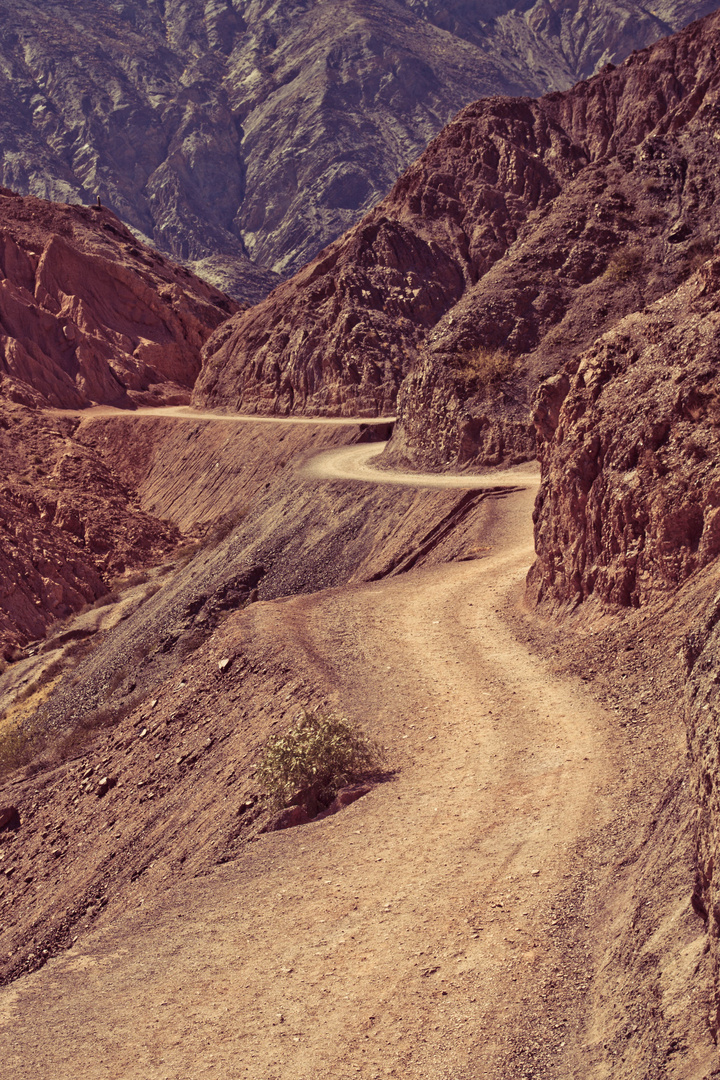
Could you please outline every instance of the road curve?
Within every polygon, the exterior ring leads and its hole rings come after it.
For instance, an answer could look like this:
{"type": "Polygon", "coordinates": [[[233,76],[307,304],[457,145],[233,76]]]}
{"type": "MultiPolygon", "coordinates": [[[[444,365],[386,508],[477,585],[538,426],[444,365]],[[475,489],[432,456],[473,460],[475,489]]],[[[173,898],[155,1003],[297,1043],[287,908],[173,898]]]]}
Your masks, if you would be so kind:
{"type": "Polygon", "coordinates": [[[469,490],[503,488],[527,488],[539,485],[539,467],[535,461],[516,468],[480,474],[440,474],[389,470],[373,467],[373,463],[388,443],[378,442],[368,444],[358,444],[321,453],[310,460],[302,470],[302,475],[311,478],[325,480],[353,480],[415,487],[445,489],[453,488],[469,490]]]}

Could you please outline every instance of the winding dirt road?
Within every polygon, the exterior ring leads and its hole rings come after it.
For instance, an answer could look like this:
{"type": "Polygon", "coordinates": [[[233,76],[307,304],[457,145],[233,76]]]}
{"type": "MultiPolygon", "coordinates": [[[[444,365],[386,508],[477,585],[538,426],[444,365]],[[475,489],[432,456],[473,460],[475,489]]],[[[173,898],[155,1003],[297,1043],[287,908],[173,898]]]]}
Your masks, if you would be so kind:
{"type": "Polygon", "coordinates": [[[538,465],[532,462],[514,469],[500,470],[479,474],[468,473],[458,474],[406,472],[373,468],[373,460],[378,457],[387,444],[375,442],[370,444],[355,445],[325,452],[314,457],[303,470],[303,475],[309,478],[328,480],[332,479],[361,481],[419,488],[456,489],[475,490],[493,488],[527,487],[536,488],[539,482],[538,465]]]}
{"type": "MultiPolygon", "coordinates": [[[[586,1029],[585,997],[595,962],[595,929],[586,924],[582,897],[591,878],[587,852],[612,852],[610,825],[624,799],[617,761],[625,752],[606,713],[587,698],[579,681],[559,679],[511,633],[505,614],[521,601],[523,578],[533,555],[531,521],[536,479],[531,469],[491,474],[481,482],[522,488],[488,503],[486,535],[478,539],[495,553],[488,558],[412,573],[377,583],[254,605],[249,611],[255,648],[283,653],[283,662],[382,739],[398,772],[336,817],[258,839],[239,859],[138,905],[112,924],[100,923],[68,952],[0,992],[0,1075],[15,1080],[106,1080],[318,1080],[400,1078],[404,1080],[500,1080],[538,1076],[577,1080],[592,1075],[598,1048],[586,1029]]],[[[368,463],[378,444],[326,455],[310,467],[314,475],[409,483],[410,477],[371,473],[368,463]]],[[[478,477],[416,477],[414,482],[479,487],[478,477]]]]}

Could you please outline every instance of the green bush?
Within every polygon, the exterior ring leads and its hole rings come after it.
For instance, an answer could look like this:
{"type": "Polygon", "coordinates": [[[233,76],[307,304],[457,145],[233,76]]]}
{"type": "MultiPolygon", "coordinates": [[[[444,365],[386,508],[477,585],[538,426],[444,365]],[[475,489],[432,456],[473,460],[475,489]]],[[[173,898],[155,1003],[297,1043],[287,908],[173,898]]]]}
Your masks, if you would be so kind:
{"type": "Polygon", "coordinates": [[[316,785],[319,798],[332,799],[339,788],[379,765],[383,757],[382,748],[344,717],[303,710],[295,722],[283,733],[270,739],[264,748],[260,762],[256,769],[256,776],[275,805],[286,805],[299,790],[316,785]]]}

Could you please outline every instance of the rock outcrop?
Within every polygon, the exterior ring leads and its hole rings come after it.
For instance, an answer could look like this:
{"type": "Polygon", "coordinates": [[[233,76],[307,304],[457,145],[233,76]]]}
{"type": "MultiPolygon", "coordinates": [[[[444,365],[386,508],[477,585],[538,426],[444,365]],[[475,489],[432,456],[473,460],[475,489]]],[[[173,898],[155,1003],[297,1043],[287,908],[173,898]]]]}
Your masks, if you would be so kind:
{"type": "Polygon", "coordinates": [[[492,93],[533,94],[564,88],[712,10],[713,0],[662,1],[650,10],[637,0],[568,0],[551,6],[544,0],[498,0],[333,2],[185,0],[35,4],[25,0],[3,0],[0,79],[3,103],[0,181],[10,188],[60,201],[94,202],[98,193],[120,218],[175,258],[189,261],[223,289],[235,288],[242,299],[255,302],[278,281],[277,274],[295,270],[362,216],[458,110],[478,97],[492,93]],[[207,265],[209,256],[222,259],[225,269],[207,265]]]}
{"type": "Polygon", "coordinates": [[[592,597],[611,605],[639,607],[659,595],[668,594],[720,555],[720,487],[715,474],[720,448],[720,374],[717,359],[720,342],[720,258],[714,255],[679,289],[641,312],[631,314],[561,372],[542,383],[536,400],[535,417],[543,478],[535,510],[537,559],[529,579],[536,598],[571,606],[592,597]]]}
{"type": "Polygon", "coordinates": [[[392,445],[394,456],[424,466],[516,460],[535,454],[529,409],[538,379],[553,372],[628,313],[672,290],[709,253],[720,235],[714,141],[720,79],[714,57],[720,42],[720,18],[711,17],[567,92],[538,99],[487,99],[465,109],[441,134],[374,211],[268,299],[224,325],[208,342],[194,401],[249,411],[370,414],[393,410],[397,395],[399,422],[392,445]]]}
{"type": "MultiPolygon", "coordinates": [[[[684,698],[685,714],[688,735],[689,787],[697,809],[695,833],[696,843],[696,877],[691,901],[696,913],[705,919],[707,930],[707,946],[713,965],[715,995],[708,1021],[715,1042],[720,1034],[720,898],[718,868],[720,864],[720,743],[718,739],[718,728],[720,716],[720,698],[717,673],[720,660],[720,593],[715,591],[687,637],[684,649],[687,675],[684,698]]],[[[714,576],[716,591],[718,584],[717,572],[714,576]]]]}
{"type": "Polygon", "coordinates": [[[234,301],[139,242],[109,209],[53,204],[0,189],[0,450],[4,472],[0,489],[0,653],[12,658],[16,647],[43,636],[49,624],[106,595],[114,578],[128,570],[154,564],[175,548],[181,537],[178,528],[141,510],[128,468],[123,475],[105,462],[102,448],[87,447],[75,438],[79,419],[46,409],[78,409],[93,405],[186,404],[199,368],[202,343],[238,306],[234,301]]]}
{"type": "Polygon", "coordinates": [[[200,366],[200,350],[207,337],[239,307],[225,295],[140,243],[109,209],[53,204],[0,189],[0,395],[25,404],[77,409],[91,404],[121,405],[187,402],[200,366]]]}
{"type": "Polygon", "coordinates": [[[156,564],[179,544],[180,532],[174,525],[142,510],[132,481],[106,461],[101,448],[90,447],[77,437],[79,419],[59,413],[55,415],[5,402],[0,410],[0,456],[3,462],[3,478],[0,487],[0,658],[11,659],[30,641],[44,637],[48,626],[108,594],[112,580],[127,571],[156,564]]]}

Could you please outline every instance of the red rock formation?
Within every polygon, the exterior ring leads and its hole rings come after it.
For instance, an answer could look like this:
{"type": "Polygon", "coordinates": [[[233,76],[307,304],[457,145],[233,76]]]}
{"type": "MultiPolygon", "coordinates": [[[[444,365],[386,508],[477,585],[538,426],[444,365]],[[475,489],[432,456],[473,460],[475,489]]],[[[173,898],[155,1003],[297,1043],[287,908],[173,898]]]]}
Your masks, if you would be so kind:
{"type": "Polygon", "coordinates": [[[101,452],[77,439],[78,419],[60,414],[53,416],[6,402],[0,414],[0,458],[3,463],[3,479],[0,488],[0,656],[13,657],[16,647],[44,636],[48,625],[107,594],[111,579],[127,570],[157,563],[177,545],[181,535],[172,524],[157,519],[139,509],[133,486],[106,463],[101,452]]]}
{"type": "Polygon", "coordinates": [[[593,597],[614,605],[639,606],[658,594],[669,592],[720,555],[720,485],[715,474],[720,451],[720,374],[716,360],[720,349],[720,257],[713,257],[684,285],[646,310],[627,317],[558,375],[540,385],[535,414],[543,482],[536,507],[536,562],[528,579],[535,597],[567,606],[593,597]]]}
{"type": "Polygon", "coordinates": [[[204,340],[238,307],[236,302],[138,242],[107,208],[55,205],[30,197],[22,198],[2,188],[0,198],[0,394],[19,402],[74,408],[96,403],[130,406],[134,403],[186,403],[199,369],[199,354],[204,340]]]}
{"type": "Polygon", "coordinates": [[[715,57],[720,46],[720,16],[711,17],[564,94],[552,94],[540,100],[489,98],[461,112],[365,221],[255,308],[234,318],[208,341],[194,401],[251,411],[372,413],[392,410],[400,380],[414,368],[399,396],[395,455],[426,466],[519,459],[535,454],[529,411],[537,379],[554,371],[623,316],[675,287],[720,236],[720,191],[714,140],[720,83],[715,57]],[[514,370],[509,377],[479,377],[467,359],[478,348],[509,356],[514,370]]]}

